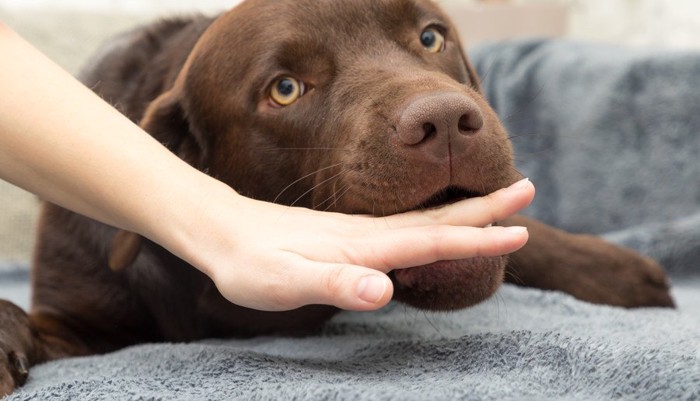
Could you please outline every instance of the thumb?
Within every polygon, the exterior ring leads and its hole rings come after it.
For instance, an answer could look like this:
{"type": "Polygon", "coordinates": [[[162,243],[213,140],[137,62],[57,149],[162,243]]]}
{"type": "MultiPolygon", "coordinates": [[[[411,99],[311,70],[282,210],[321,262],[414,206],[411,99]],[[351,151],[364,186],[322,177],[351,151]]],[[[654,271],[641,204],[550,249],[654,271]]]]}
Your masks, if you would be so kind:
{"type": "Polygon", "coordinates": [[[320,304],[333,305],[341,309],[361,311],[375,310],[384,306],[391,300],[393,293],[393,284],[386,274],[369,268],[350,264],[340,264],[317,262],[305,260],[293,271],[298,272],[290,284],[298,298],[289,301],[299,306],[309,304],[320,304]]]}
{"type": "Polygon", "coordinates": [[[280,268],[260,271],[247,270],[226,278],[218,277],[214,281],[221,292],[229,301],[241,306],[264,311],[288,311],[307,305],[330,305],[347,310],[366,311],[378,309],[390,302],[393,292],[393,284],[386,274],[373,269],[355,265],[318,262],[296,255],[292,258],[286,257],[284,264],[276,265],[280,268]],[[235,287],[236,291],[226,291],[230,287],[235,287]],[[235,282],[235,286],[229,285],[235,282]]]}

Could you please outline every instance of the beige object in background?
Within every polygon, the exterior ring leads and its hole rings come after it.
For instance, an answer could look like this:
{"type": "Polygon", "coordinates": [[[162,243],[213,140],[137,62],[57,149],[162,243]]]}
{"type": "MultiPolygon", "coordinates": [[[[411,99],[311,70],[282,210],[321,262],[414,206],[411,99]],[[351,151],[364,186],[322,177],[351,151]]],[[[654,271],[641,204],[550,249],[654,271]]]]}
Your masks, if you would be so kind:
{"type": "MultiPolygon", "coordinates": [[[[140,16],[120,14],[116,15],[104,14],[39,11],[34,12],[20,11],[13,11],[3,8],[0,0],[0,19],[27,40],[68,71],[75,74],[104,39],[137,24],[141,21],[151,20],[151,16],[140,16]]],[[[0,180],[0,262],[26,262],[30,260],[34,241],[34,234],[40,201],[35,196],[0,180]]]]}
{"type": "Polygon", "coordinates": [[[568,17],[568,7],[562,4],[548,3],[515,3],[505,0],[487,0],[476,3],[467,3],[459,1],[441,1],[441,5],[449,12],[458,28],[463,40],[463,44],[468,47],[483,41],[494,41],[517,38],[532,37],[562,37],[567,33],[568,17]]]}
{"type": "Polygon", "coordinates": [[[31,253],[34,228],[36,224],[38,201],[33,195],[19,189],[4,181],[0,180],[0,262],[22,262],[28,260],[31,253]]]}

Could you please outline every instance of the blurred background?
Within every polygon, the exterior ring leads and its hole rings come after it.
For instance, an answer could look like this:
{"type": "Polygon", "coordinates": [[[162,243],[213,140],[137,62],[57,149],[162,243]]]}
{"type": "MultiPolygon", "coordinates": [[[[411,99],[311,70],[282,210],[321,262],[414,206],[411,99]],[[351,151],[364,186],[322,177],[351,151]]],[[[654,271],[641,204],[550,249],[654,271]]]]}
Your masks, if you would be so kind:
{"type": "MultiPolygon", "coordinates": [[[[456,21],[467,45],[473,45],[481,41],[533,36],[565,37],[578,40],[599,41],[634,46],[652,46],[670,48],[700,48],[700,2],[696,0],[541,0],[443,0],[438,2],[450,9],[450,14],[456,21]]],[[[0,0],[0,20],[14,29],[63,67],[75,74],[104,39],[116,33],[160,16],[196,12],[212,14],[238,4],[237,0],[181,0],[176,2],[160,0],[0,0]]],[[[0,180],[0,262],[27,262],[30,257],[39,202],[36,198],[0,180]]],[[[3,60],[11,59],[11,55],[2,55],[3,60]]]]}

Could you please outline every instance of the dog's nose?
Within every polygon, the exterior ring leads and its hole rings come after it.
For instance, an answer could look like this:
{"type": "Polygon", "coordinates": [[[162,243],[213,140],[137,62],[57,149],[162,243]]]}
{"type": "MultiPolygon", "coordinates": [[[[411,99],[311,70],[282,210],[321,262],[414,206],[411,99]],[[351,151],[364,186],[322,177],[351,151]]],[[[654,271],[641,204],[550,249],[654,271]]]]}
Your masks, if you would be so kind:
{"type": "Polygon", "coordinates": [[[440,158],[447,157],[451,147],[463,148],[458,144],[462,144],[480,131],[484,124],[483,115],[474,101],[466,95],[458,93],[442,93],[424,95],[414,99],[402,110],[397,127],[397,133],[402,143],[440,158]]]}

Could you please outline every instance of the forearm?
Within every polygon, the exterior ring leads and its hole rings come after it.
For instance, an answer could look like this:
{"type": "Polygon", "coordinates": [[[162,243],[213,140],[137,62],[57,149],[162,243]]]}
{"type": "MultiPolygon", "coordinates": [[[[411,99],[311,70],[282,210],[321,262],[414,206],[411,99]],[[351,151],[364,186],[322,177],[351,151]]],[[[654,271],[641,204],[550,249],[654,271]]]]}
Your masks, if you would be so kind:
{"type": "Polygon", "coordinates": [[[187,208],[189,200],[197,202],[192,192],[203,192],[201,186],[215,187],[219,184],[188,166],[126,118],[117,113],[114,109],[6,27],[0,25],[0,53],[5,61],[0,64],[0,87],[3,93],[0,97],[0,177],[37,194],[47,200],[111,225],[135,231],[150,237],[161,237],[163,233],[155,232],[165,225],[176,230],[177,208],[187,208]]]}

